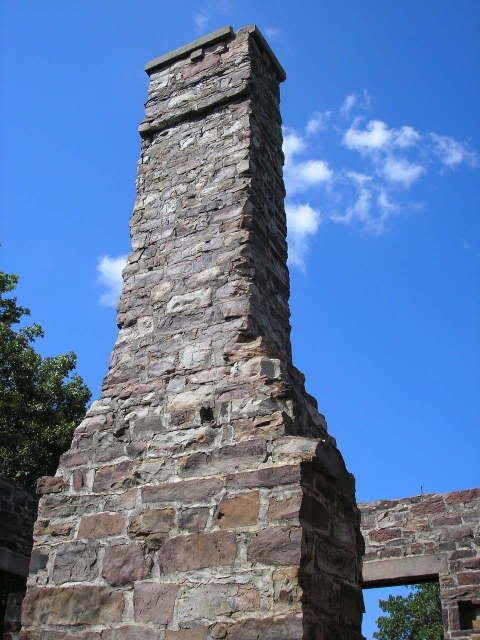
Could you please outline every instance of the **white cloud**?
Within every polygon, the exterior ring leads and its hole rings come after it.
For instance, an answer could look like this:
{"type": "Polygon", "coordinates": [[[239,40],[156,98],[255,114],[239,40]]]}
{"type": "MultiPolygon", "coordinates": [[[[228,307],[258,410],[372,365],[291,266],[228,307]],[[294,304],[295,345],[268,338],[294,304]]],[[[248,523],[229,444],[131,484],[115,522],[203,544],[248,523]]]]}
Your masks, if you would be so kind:
{"type": "Polygon", "coordinates": [[[308,121],[306,127],[306,131],[308,135],[312,135],[317,133],[327,128],[327,124],[332,114],[331,110],[324,112],[318,112],[314,113],[312,117],[308,121]]]}
{"type": "Polygon", "coordinates": [[[126,256],[111,257],[107,255],[100,258],[97,265],[98,279],[100,283],[104,286],[106,290],[100,297],[100,305],[111,307],[116,307],[120,295],[123,282],[122,279],[122,271],[126,264],[127,260],[126,256]]]}
{"type": "Polygon", "coordinates": [[[285,128],[283,138],[283,151],[285,158],[285,164],[288,164],[292,162],[294,156],[304,150],[305,146],[305,143],[302,137],[298,135],[295,131],[285,128]]]}
{"type": "Polygon", "coordinates": [[[432,132],[430,136],[433,143],[433,150],[440,160],[442,164],[450,168],[454,168],[458,165],[465,163],[474,166],[478,166],[478,160],[477,156],[466,143],[456,140],[448,136],[442,135],[432,132]]]}
{"type": "Polygon", "coordinates": [[[194,21],[197,32],[200,33],[204,31],[210,19],[209,16],[204,13],[200,12],[194,16],[194,21]]]}
{"type": "Polygon", "coordinates": [[[421,165],[410,162],[403,158],[397,158],[390,156],[385,161],[382,172],[384,177],[388,182],[395,183],[405,188],[409,187],[425,172],[425,168],[421,165]]]}
{"type": "Polygon", "coordinates": [[[315,111],[307,122],[304,131],[284,127],[285,182],[288,199],[299,192],[308,194],[302,202],[288,201],[286,206],[288,222],[289,258],[291,264],[304,268],[306,255],[310,244],[322,221],[354,226],[378,236],[386,231],[392,218],[410,210],[417,210],[421,204],[400,199],[400,192],[407,192],[436,163],[454,169],[462,164],[479,165],[478,155],[465,143],[437,133],[422,133],[409,124],[393,127],[378,118],[353,117],[360,111],[370,108],[371,100],[368,92],[348,94],[340,107],[335,111],[315,111]],[[347,155],[347,166],[332,166],[326,157],[318,158],[315,150],[318,140],[314,135],[326,130],[325,140],[338,136],[337,142],[344,147],[342,155],[351,151],[351,165],[347,155]],[[345,124],[344,118],[351,117],[350,124],[345,124]]]}
{"type": "Polygon", "coordinates": [[[287,193],[291,195],[296,192],[303,191],[314,185],[328,182],[333,177],[333,173],[326,161],[317,159],[311,159],[304,161],[297,160],[296,156],[300,153],[306,150],[307,146],[303,137],[291,129],[284,129],[283,149],[285,158],[284,175],[287,193]]]}
{"type": "Polygon", "coordinates": [[[343,142],[347,148],[359,151],[370,151],[380,149],[388,145],[392,138],[392,134],[385,123],[379,120],[371,120],[363,130],[358,128],[360,120],[357,118],[349,129],[344,133],[343,142]]]}
{"type": "Polygon", "coordinates": [[[399,129],[389,128],[386,123],[380,120],[370,120],[363,129],[359,128],[361,118],[356,118],[353,123],[345,133],[343,139],[343,143],[347,148],[361,152],[369,153],[390,148],[398,147],[403,149],[414,146],[421,138],[420,134],[412,127],[408,125],[403,126],[399,129]]]}
{"type": "Polygon", "coordinates": [[[320,212],[312,207],[307,203],[287,203],[286,206],[288,237],[289,255],[289,263],[304,269],[305,265],[305,255],[308,249],[310,236],[314,235],[320,226],[321,218],[320,212]]]}
{"type": "Polygon", "coordinates": [[[412,127],[408,125],[405,125],[395,132],[395,143],[397,147],[403,148],[412,146],[418,143],[421,139],[421,135],[412,127]]]}
{"type": "Polygon", "coordinates": [[[322,160],[310,160],[303,163],[299,163],[297,166],[298,178],[307,185],[317,184],[323,182],[329,181],[333,175],[332,171],[326,162],[322,160]]]}

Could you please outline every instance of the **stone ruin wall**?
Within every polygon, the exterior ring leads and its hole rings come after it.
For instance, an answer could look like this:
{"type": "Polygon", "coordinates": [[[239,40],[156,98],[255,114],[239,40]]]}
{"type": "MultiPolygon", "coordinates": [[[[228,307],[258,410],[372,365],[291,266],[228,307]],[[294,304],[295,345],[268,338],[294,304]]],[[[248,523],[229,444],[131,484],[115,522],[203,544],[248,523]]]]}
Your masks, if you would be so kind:
{"type": "Polygon", "coordinates": [[[24,597],[32,547],[32,531],[36,513],[37,501],[35,494],[0,474],[0,639],[5,640],[13,640],[19,629],[20,611],[21,604],[24,597]]]}
{"type": "Polygon", "coordinates": [[[422,495],[398,500],[381,500],[359,505],[362,515],[362,531],[366,546],[363,568],[364,587],[384,586],[439,580],[446,640],[480,640],[480,489],[471,489],[451,493],[422,495]]]}
{"type": "Polygon", "coordinates": [[[278,88],[285,74],[255,26],[234,32],[228,27],[147,65],[150,78],[137,179],[137,196],[131,224],[132,251],[127,264],[118,315],[119,332],[100,399],[94,403],[76,431],[70,450],[61,457],[56,477],[44,480],[34,535],[34,558],[23,608],[23,640],[328,640],[360,640],[362,601],[359,566],[362,547],[352,476],[348,473],[313,399],[304,391],[302,375],[291,364],[286,233],[278,88]]]}

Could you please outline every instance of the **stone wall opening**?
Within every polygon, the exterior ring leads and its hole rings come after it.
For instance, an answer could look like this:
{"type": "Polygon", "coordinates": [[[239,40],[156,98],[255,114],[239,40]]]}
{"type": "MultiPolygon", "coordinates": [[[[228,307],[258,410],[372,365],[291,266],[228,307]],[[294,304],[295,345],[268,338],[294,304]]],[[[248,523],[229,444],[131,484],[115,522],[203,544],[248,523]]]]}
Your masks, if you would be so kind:
{"type": "Polygon", "coordinates": [[[474,630],[480,632],[480,599],[478,600],[471,600],[459,601],[459,617],[461,630],[474,630]]]}
{"type": "Polygon", "coordinates": [[[408,586],[400,585],[395,586],[364,588],[363,592],[364,608],[365,609],[362,622],[362,633],[366,640],[374,640],[373,634],[377,629],[377,620],[381,615],[386,615],[381,609],[379,604],[380,600],[386,600],[391,596],[399,596],[406,597],[410,592],[408,586]]]}

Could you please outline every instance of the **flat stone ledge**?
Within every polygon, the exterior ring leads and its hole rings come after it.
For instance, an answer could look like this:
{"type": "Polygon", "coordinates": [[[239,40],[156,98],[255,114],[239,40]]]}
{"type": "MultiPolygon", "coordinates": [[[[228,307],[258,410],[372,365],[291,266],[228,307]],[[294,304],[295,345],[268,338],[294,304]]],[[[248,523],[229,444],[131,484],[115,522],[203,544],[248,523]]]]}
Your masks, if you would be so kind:
{"type": "Polygon", "coordinates": [[[439,574],[448,573],[447,558],[445,554],[434,554],[433,555],[411,556],[382,560],[376,560],[364,562],[362,570],[363,578],[363,588],[372,588],[408,584],[412,584],[424,581],[432,581],[438,579],[439,574]]]}
{"type": "MultiPolygon", "coordinates": [[[[199,38],[185,45],[163,55],[153,59],[145,64],[145,71],[149,75],[163,68],[197,50],[223,40],[232,38],[235,34],[232,26],[228,25],[199,38]]],[[[257,26],[253,24],[242,28],[238,31],[247,31],[252,34],[260,47],[265,51],[272,61],[278,75],[279,81],[282,82],[286,79],[286,74],[278,59],[265,38],[257,26]]]]}
{"type": "Polygon", "coordinates": [[[193,51],[202,47],[213,44],[219,41],[229,38],[233,35],[233,28],[229,25],[228,25],[199,38],[185,45],[156,58],[148,62],[145,66],[145,70],[148,75],[154,72],[187,55],[193,51]]]}

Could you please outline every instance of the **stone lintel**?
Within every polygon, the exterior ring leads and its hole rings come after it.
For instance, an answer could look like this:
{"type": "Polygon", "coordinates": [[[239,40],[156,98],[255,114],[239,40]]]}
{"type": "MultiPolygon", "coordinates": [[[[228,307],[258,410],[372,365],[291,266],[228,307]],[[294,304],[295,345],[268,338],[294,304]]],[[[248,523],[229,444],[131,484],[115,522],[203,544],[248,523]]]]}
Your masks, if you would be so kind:
{"type": "Polygon", "coordinates": [[[447,561],[445,554],[433,554],[431,555],[412,556],[382,560],[377,560],[364,562],[362,571],[363,575],[363,588],[372,588],[408,584],[413,584],[425,581],[432,581],[438,579],[439,574],[448,572],[447,561]]]}
{"type": "MultiPolygon", "coordinates": [[[[145,66],[145,71],[149,75],[160,70],[178,60],[185,57],[195,51],[204,47],[212,45],[223,40],[231,39],[234,35],[233,29],[229,24],[217,30],[199,38],[185,45],[149,61],[145,66]]],[[[264,36],[256,25],[250,25],[242,29],[250,32],[255,38],[260,47],[269,55],[277,71],[280,83],[284,81],[286,77],[285,71],[278,60],[264,36]]]]}

